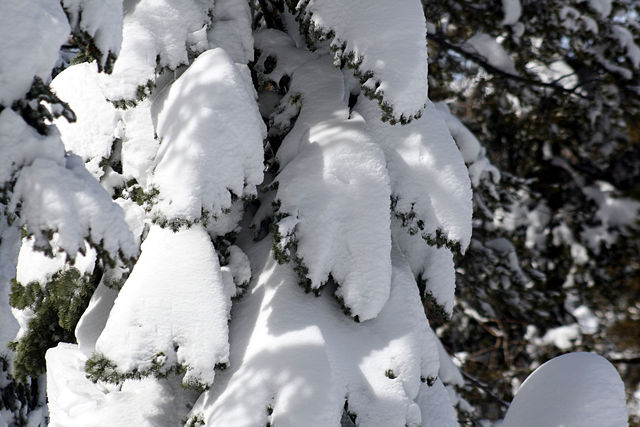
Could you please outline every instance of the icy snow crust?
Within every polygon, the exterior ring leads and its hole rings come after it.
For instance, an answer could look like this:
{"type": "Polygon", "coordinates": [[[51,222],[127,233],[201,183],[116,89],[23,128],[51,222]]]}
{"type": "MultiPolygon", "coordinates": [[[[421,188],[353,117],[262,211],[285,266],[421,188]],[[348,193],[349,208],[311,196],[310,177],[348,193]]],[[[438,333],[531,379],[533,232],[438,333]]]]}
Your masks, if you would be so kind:
{"type": "Polygon", "coordinates": [[[34,76],[39,78],[46,83],[50,80],[51,72],[57,61],[59,48],[67,39],[70,30],[66,16],[59,2],[48,0],[3,0],[2,9],[0,16],[0,69],[0,104],[9,107],[15,100],[19,99],[30,89],[34,76]]]}
{"type": "Polygon", "coordinates": [[[317,36],[316,31],[333,36],[332,45],[336,50],[336,56],[354,56],[348,60],[355,67],[364,91],[371,91],[370,97],[374,97],[392,109],[392,113],[396,120],[413,118],[416,114],[420,114],[427,101],[427,69],[426,24],[421,2],[416,0],[356,0],[345,2],[334,0],[309,0],[298,3],[299,16],[304,20],[310,21],[307,37],[312,40],[317,36]]]}
{"type": "Polygon", "coordinates": [[[187,371],[183,380],[184,385],[211,386],[215,375],[214,366],[228,363],[229,346],[227,325],[232,296],[236,291],[223,281],[218,260],[209,236],[202,225],[197,224],[187,229],[182,229],[176,232],[153,225],[142,245],[141,254],[130,276],[117,297],[103,331],[96,343],[96,353],[116,363],[120,374],[149,371],[158,365],[158,373],[167,372],[179,365],[187,371]]]}
{"type": "Polygon", "coordinates": [[[263,157],[262,142],[267,133],[256,104],[253,89],[223,49],[215,48],[200,55],[187,70],[154,105],[157,112],[157,122],[156,133],[162,141],[156,159],[156,166],[152,182],[160,191],[160,198],[155,211],[169,220],[184,219],[191,222],[200,218],[204,210],[215,216],[231,206],[231,192],[237,196],[256,196],[256,185],[262,182],[263,157]]]}
{"type": "Polygon", "coordinates": [[[615,367],[603,357],[596,354],[579,352],[566,354],[555,358],[543,364],[528,377],[517,392],[505,416],[503,427],[561,426],[566,427],[619,427],[628,425],[628,418],[624,385],[615,367]]]}
{"type": "MultiPolygon", "coordinates": [[[[375,319],[358,324],[345,317],[330,294],[311,299],[296,283],[296,274],[289,265],[280,265],[273,257],[269,238],[251,247],[249,254],[253,270],[262,272],[253,282],[248,295],[234,305],[231,328],[231,369],[220,373],[214,388],[204,393],[194,407],[191,415],[202,414],[208,426],[248,426],[265,425],[267,421],[279,426],[339,426],[345,397],[348,401],[349,412],[356,414],[358,425],[403,426],[417,426],[431,417],[430,399],[420,399],[425,394],[439,395],[442,403],[449,401],[445,388],[427,389],[421,379],[434,378],[438,372],[438,351],[434,336],[424,315],[413,277],[401,253],[395,248],[392,255],[393,271],[391,291],[388,302],[375,319]]],[[[452,425],[456,417],[451,409],[449,422],[442,425],[452,425]]]]}
{"type": "Polygon", "coordinates": [[[212,2],[204,0],[136,0],[125,3],[122,29],[122,46],[118,59],[115,64],[111,75],[103,76],[102,82],[107,98],[112,101],[129,100],[137,100],[144,94],[148,94],[150,89],[147,83],[155,81],[157,67],[173,69],[189,62],[189,52],[198,53],[206,48],[206,25],[210,24],[210,14],[212,2]]]}

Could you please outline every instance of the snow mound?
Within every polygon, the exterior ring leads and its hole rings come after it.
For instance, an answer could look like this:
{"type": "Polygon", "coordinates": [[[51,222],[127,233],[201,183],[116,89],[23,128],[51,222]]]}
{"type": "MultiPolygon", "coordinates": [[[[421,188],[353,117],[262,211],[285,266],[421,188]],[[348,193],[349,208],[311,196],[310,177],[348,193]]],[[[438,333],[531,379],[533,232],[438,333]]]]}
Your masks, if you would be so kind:
{"type": "Polygon", "coordinates": [[[5,185],[15,177],[17,172],[24,166],[30,166],[36,158],[47,159],[63,166],[64,160],[65,148],[61,141],[57,132],[51,131],[49,136],[44,136],[36,132],[34,128],[30,126],[15,112],[8,107],[0,112],[0,153],[0,186],[5,185]]]}
{"type": "Polygon", "coordinates": [[[189,62],[189,52],[198,53],[206,48],[206,27],[210,22],[211,2],[204,0],[139,0],[135,2],[127,2],[124,8],[121,51],[110,75],[101,75],[101,79],[107,98],[112,101],[122,101],[139,100],[150,93],[155,81],[157,67],[173,69],[189,62]]]}
{"type": "Polygon", "coordinates": [[[14,101],[21,98],[30,89],[34,76],[39,78],[46,83],[50,80],[51,70],[57,62],[59,48],[66,41],[70,31],[66,15],[59,2],[47,0],[33,0],[28,2],[21,0],[5,0],[2,5],[2,13],[0,13],[0,50],[2,54],[0,58],[0,105],[11,106],[14,101]]]}
{"type": "Polygon", "coordinates": [[[254,45],[252,31],[252,22],[250,6],[248,2],[232,0],[216,0],[213,24],[207,35],[210,46],[214,47],[218,46],[223,48],[236,63],[245,64],[253,60],[254,52],[254,45]]]}
{"type": "Polygon", "coordinates": [[[74,426],[99,427],[106,426],[126,426],[131,425],[148,427],[155,426],[172,426],[181,425],[187,410],[183,397],[184,391],[180,389],[179,381],[174,378],[159,381],[154,378],[145,378],[138,381],[128,381],[120,387],[94,383],[87,379],[84,368],[87,358],[78,349],[76,344],[59,343],[57,347],[49,349],[46,354],[47,374],[47,395],[50,423],[53,427],[74,426]]]}
{"type": "Polygon", "coordinates": [[[440,112],[429,101],[422,117],[402,127],[391,126],[380,121],[380,113],[372,101],[361,98],[355,108],[365,117],[367,130],[384,151],[391,182],[394,214],[401,219],[410,233],[422,235],[425,240],[438,240],[439,235],[451,243],[459,242],[463,250],[469,245],[471,233],[472,198],[469,175],[460,152],[457,147],[440,112]]]}
{"type": "Polygon", "coordinates": [[[113,260],[121,255],[125,258],[135,257],[138,253],[138,248],[126,222],[121,207],[114,203],[110,196],[85,168],[81,158],[69,153],[64,159],[64,166],[48,158],[37,158],[31,165],[23,167],[16,182],[12,199],[9,206],[10,211],[15,212],[19,209],[20,225],[26,227],[27,231],[35,236],[37,246],[41,248],[49,248],[48,231],[58,232],[57,246],[72,258],[84,247],[85,239],[93,246],[99,245],[113,260]]]}
{"type": "Polygon", "coordinates": [[[111,153],[117,125],[120,118],[120,112],[114,108],[112,104],[107,101],[98,83],[98,73],[93,63],[82,63],[68,68],[59,74],[51,83],[51,87],[58,97],[68,103],[78,119],[74,123],[70,123],[64,118],[59,118],[54,122],[60,133],[66,149],[80,156],[86,163],[86,167],[96,178],[100,178],[104,172],[100,166],[100,162],[104,159],[108,159],[111,153]]]}
{"type": "Polygon", "coordinates": [[[628,425],[628,418],[624,385],[615,367],[604,358],[596,354],[579,352],[566,354],[555,358],[543,364],[528,377],[517,392],[508,410],[503,423],[503,427],[553,426],[574,427],[619,427],[628,425]]]}
{"type": "Polygon", "coordinates": [[[469,39],[463,44],[463,48],[468,52],[482,57],[487,63],[501,71],[513,75],[517,75],[514,62],[505,49],[497,42],[495,38],[488,34],[484,33],[477,33],[469,39]]]}
{"type": "Polygon", "coordinates": [[[124,127],[122,138],[121,158],[123,175],[128,180],[133,178],[141,185],[143,189],[146,188],[153,171],[155,157],[159,147],[159,141],[154,137],[155,133],[155,129],[151,113],[151,102],[146,99],[133,108],[129,108],[123,113],[122,118],[124,127]]]}
{"type": "Polygon", "coordinates": [[[275,237],[279,259],[284,262],[292,259],[298,264],[301,283],[309,290],[317,290],[328,282],[330,275],[339,285],[337,293],[350,313],[363,321],[375,317],[388,299],[391,270],[389,258],[390,249],[389,184],[382,150],[370,140],[365,131],[364,120],[356,114],[351,120],[343,96],[344,88],[342,74],[332,66],[327,56],[304,63],[292,76],[290,92],[302,94],[302,109],[294,127],[285,139],[278,153],[282,165],[286,164],[276,178],[278,185],[276,200],[277,231],[275,237]]]}
{"type": "Polygon", "coordinates": [[[385,120],[390,119],[404,122],[420,114],[427,100],[427,71],[426,24],[421,2],[416,0],[375,1],[367,0],[356,0],[345,2],[334,0],[308,0],[298,3],[299,18],[305,23],[306,36],[313,42],[318,31],[323,32],[323,37],[332,38],[332,47],[337,61],[343,59],[350,63],[361,82],[364,93],[380,102],[383,108],[385,120]]]}
{"type": "MultiPolygon", "coordinates": [[[[253,271],[262,272],[254,279],[247,295],[234,305],[231,328],[231,369],[220,373],[215,387],[204,393],[194,407],[192,415],[201,414],[208,425],[219,426],[232,425],[238,427],[270,424],[282,426],[339,426],[346,398],[349,412],[356,416],[358,425],[403,426],[424,424],[432,416],[431,412],[422,412],[417,400],[427,378],[435,378],[439,366],[436,339],[423,312],[411,272],[399,251],[392,249],[393,272],[391,291],[388,302],[376,318],[364,323],[355,323],[342,316],[339,306],[329,294],[310,299],[296,284],[296,274],[288,264],[281,265],[274,259],[270,239],[264,239],[249,251],[253,271]]],[[[431,397],[440,396],[439,402],[447,402],[447,391],[441,387],[429,389],[431,397]]]]}
{"type": "Polygon", "coordinates": [[[176,232],[153,225],[142,245],[142,252],[131,274],[117,298],[103,331],[95,345],[97,357],[103,356],[109,361],[107,369],[115,369],[115,376],[134,377],[136,373],[162,375],[179,367],[187,372],[182,382],[188,386],[208,387],[213,383],[216,364],[227,364],[229,351],[228,332],[228,322],[232,296],[236,289],[226,287],[222,277],[218,260],[209,236],[201,224],[176,232]]]}
{"type": "Polygon", "coordinates": [[[213,216],[231,207],[232,193],[237,196],[256,196],[256,185],[262,182],[263,158],[262,142],[267,132],[258,110],[253,91],[239,69],[221,48],[215,48],[200,55],[182,76],[154,104],[157,114],[157,135],[162,141],[156,159],[156,165],[153,181],[160,191],[159,200],[154,212],[170,220],[183,219],[191,222],[200,218],[205,210],[213,216]]]}
{"type": "Polygon", "coordinates": [[[72,29],[85,33],[93,39],[94,45],[100,53],[100,58],[99,69],[108,68],[109,64],[118,54],[120,50],[122,37],[123,0],[62,0],[63,7],[70,18],[70,22],[72,29]]]}

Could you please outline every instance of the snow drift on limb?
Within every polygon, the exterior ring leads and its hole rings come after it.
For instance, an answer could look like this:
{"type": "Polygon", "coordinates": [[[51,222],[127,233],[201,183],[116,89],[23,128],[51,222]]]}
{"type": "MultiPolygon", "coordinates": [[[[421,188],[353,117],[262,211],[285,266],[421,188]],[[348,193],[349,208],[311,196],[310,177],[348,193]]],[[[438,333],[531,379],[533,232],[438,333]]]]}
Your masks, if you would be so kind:
{"type": "Polygon", "coordinates": [[[96,343],[96,354],[90,361],[96,362],[88,369],[94,378],[117,382],[150,374],[163,375],[174,370],[186,372],[183,382],[186,386],[205,387],[211,386],[215,377],[214,367],[227,364],[229,348],[227,325],[232,296],[236,289],[226,287],[221,274],[218,259],[208,234],[201,224],[175,232],[154,225],[142,245],[141,254],[130,276],[116,299],[104,329],[96,343]]]}
{"type": "Polygon", "coordinates": [[[338,63],[344,61],[353,69],[360,81],[363,91],[369,98],[376,99],[383,109],[383,118],[392,122],[405,122],[421,114],[427,100],[427,69],[426,24],[421,2],[416,0],[373,1],[369,0],[358,0],[347,2],[332,0],[307,0],[299,2],[298,11],[308,42],[313,43],[319,38],[328,38],[332,40],[332,49],[338,63]]]}
{"type": "Polygon", "coordinates": [[[256,185],[262,182],[263,158],[262,141],[266,133],[253,93],[253,88],[249,88],[241,72],[222,48],[215,48],[200,55],[189,68],[154,104],[153,111],[157,112],[157,133],[162,142],[156,158],[156,166],[152,183],[157,186],[160,192],[155,212],[170,221],[180,219],[192,222],[200,218],[205,211],[214,216],[231,207],[232,194],[239,197],[256,195],[256,185]]]}
{"type": "MultiPolygon", "coordinates": [[[[234,305],[230,335],[233,343],[230,359],[230,369],[220,373],[215,387],[204,393],[194,407],[192,416],[200,415],[210,426],[234,425],[238,427],[270,424],[282,426],[339,426],[346,398],[349,412],[356,417],[358,425],[415,426],[432,415],[422,412],[416,400],[427,379],[436,377],[439,365],[437,344],[423,312],[412,275],[401,253],[394,247],[392,256],[393,270],[391,293],[388,302],[376,318],[362,323],[355,323],[344,317],[334,299],[326,293],[318,298],[309,298],[297,284],[296,274],[289,264],[277,264],[268,237],[248,251],[253,270],[258,272],[246,296],[234,305]]],[[[441,395],[441,403],[448,399],[446,390],[442,388],[432,392],[441,395]]]]}

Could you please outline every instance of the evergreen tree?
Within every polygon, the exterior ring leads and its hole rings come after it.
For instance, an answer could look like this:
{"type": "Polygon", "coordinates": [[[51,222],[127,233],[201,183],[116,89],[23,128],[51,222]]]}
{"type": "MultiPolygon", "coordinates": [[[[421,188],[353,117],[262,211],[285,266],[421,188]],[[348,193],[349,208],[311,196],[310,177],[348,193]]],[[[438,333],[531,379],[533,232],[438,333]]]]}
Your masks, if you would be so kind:
{"type": "MultiPolygon", "coordinates": [[[[13,425],[53,423],[59,425],[288,425],[457,426],[455,407],[469,408],[455,390],[465,382],[429,323],[454,316],[455,260],[469,250],[493,255],[494,268],[527,289],[527,274],[518,269],[515,251],[505,238],[471,244],[473,205],[492,215],[500,198],[499,175],[478,141],[443,103],[434,104],[428,99],[427,23],[421,1],[245,0],[65,0],[7,1],[0,8],[0,30],[7,55],[0,59],[0,318],[2,345],[0,418],[13,425]]],[[[442,85],[459,77],[434,74],[442,85]]],[[[475,281],[484,273],[470,265],[475,281]]]]}
{"type": "MultiPolygon", "coordinates": [[[[637,261],[639,189],[638,148],[640,34],[638,24],[638,1],[500,1],[477,3],[443,0],[423,2],[429,25],[430,97],[447,103],[452,112],[462,120],[487,149],[492,162],[502,171],[499,185],[481,181],[474,189],[474,227],[471,245],[465,257],[459,260],[458,303],[452,321],[443,324],[442,335],[446,348],[459,355],[469,380],[464,393],[477,410],[470,418],[501,418],[518,385],[534,368],[552,356],[568,351],[595,351],[613,360],[625,379],[630,397],[638,388],[638,346],[634,334],[640,265],[637,261]]],[[[454,138],[472,138],[468,132],[454,138]]]]}

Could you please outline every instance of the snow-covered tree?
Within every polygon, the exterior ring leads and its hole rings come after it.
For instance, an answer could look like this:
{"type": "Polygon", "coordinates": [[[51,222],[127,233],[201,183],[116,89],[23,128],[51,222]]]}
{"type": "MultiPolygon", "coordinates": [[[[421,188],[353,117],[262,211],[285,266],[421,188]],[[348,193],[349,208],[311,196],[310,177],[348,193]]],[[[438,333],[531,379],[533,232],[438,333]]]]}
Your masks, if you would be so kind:
{"type": "MultiPolygon", "coordinates": [[[[168,424],[251,425],[453,425],[457,419],[442,379],[459,380],[424,314],[421,298],[430,298],[447,313],[452,311],[454,286],[453,252],[467,248],[471,229],[471,188],[467,168],[441,113],[427,98],[426,25],[420,1],[350,3],[323,1],[255,3],[233,0],[201,0],[116,2],[43,0],[30,3],[12,1],[3,6],[3,22],[12,56],[3,58],[2,130],[3,298],[9,294],[19,331],[10,320],[2,321],[12,351],[4,351],[16,379],[35,382],[45,369],[50,421],[62,425],[168,424]],[[64,70],[70,52],[77,52],[72,65],[64,70]]],[[[46,412],[11,406],[3,410],[36,423],[46,412]]]]}
{"type": "MultiPolygon", "coordinates": [[[[453,314],[455,282],[454,256],[462,256],[471,243],[473,199],[471,187],[494,195],[499,176],[479,142],[445,105],[428,99],[427,21],[420,0],[257,0],[33,0],[6,0],[0,7],[0,226],[0,392],[0,419],[11,425],[50,423],[55,425],[366,426],[457,426],[455,406],[468,407],[454,389],[465,382],[428,322],[453,314]]],[[[497,252],[513,252],[506,239],[485,245],[497,252]]]]}
{"type": "MultiPolygon", "coordinates": [[[[499,184],[483,179],[474,184],[474,224],[471,246],[458,263],[457,303],[453,318],[439,330],[447,349],[458,354],[470,381],[466,396],[476,408],[475,418],[501,418],[514,391],[514,376],[521,381],[531,370],[551,357],[566,351],[596,351],[610,358],[623,375],[630,395],[637,390],[640,370],[637,328],[639,320],[637,307],[640,266],[637,255],[640,248],[638,214],[640,204],[638,147],[640,48],[637,1],[611,0],[544,1],[512,0],[472,3],[454,0],[423,1],[429,26],[430,98],[445,103],[485,146],[489,157],[501,173],[499,184]]],[[[452,132],[456,140],[473,138],[470,132],[452,132]]]]}

